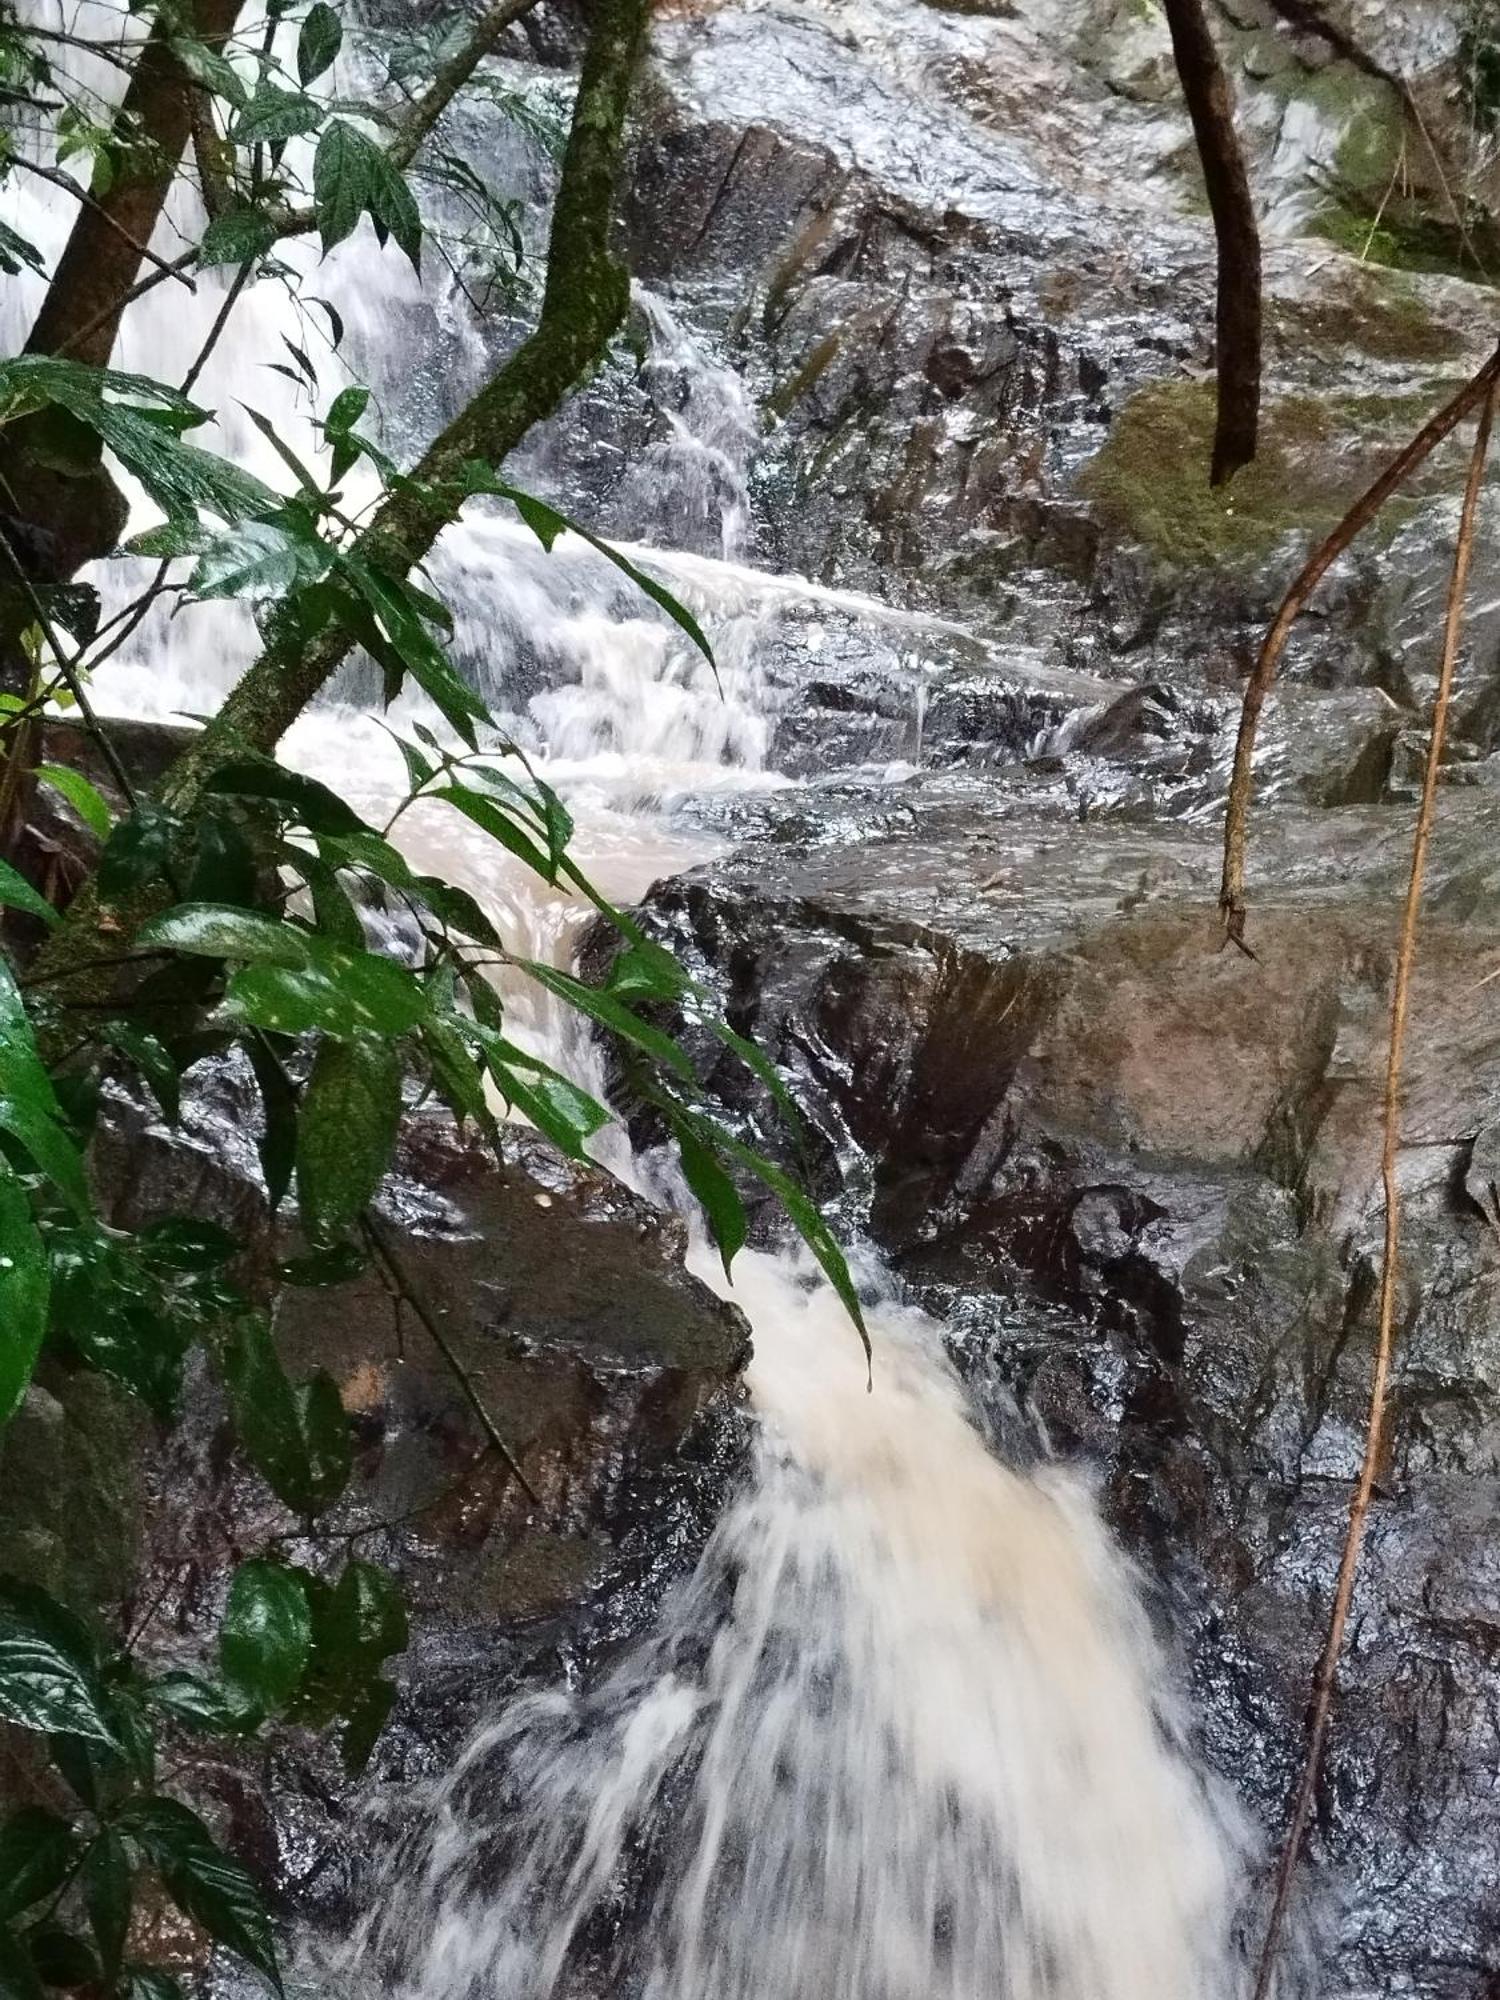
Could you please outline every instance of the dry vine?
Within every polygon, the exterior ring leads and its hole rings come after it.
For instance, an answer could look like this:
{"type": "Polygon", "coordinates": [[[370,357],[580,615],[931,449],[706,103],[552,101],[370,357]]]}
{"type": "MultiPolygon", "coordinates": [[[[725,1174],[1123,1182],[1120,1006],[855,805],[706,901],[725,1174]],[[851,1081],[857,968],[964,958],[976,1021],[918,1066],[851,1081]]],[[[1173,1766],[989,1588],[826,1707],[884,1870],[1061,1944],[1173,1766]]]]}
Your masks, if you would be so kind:
{"type": "Polygon", "coordinates": [[[1351,1506],[1327,1636],[1315,1680],[1304,1762],[1278,1867],[1273,1898],[1254,1989],[1254,2000],[1267,2000],[1291,1889],[1318,1782],[1347,1620],[1382,1446],[1393,1344],[1398,1268],[1400,1207],[1397,1169],[1401,1122],[1401,1081],[1418,918],[1473,549],[1475,521],[1500,379],[1499,355],[1476,379],[1484,385],[1465,491],[1447,603],[1442,654],[1394,974],[1383,1110],[1382,1175],[1385,1211],[1377,1345],[1361,1470],[1351,1506]]]}

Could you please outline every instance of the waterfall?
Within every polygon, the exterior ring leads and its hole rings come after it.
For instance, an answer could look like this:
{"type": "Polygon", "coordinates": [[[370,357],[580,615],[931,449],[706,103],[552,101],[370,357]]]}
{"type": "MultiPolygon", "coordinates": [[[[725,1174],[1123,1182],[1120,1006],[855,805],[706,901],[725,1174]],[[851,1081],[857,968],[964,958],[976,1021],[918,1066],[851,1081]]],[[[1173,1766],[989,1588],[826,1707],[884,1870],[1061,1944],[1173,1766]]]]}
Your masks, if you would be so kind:
{"type": "Polygon", "coordinates": [[[752,1388],[762,1427],[752,1478],[654,1638],[597,1689],[546,1694],[515,1704],[477,1737],[409,1837],[343,1970],[407,2000],[905,2000],[1210,2000],[1233,1991],[1225,1936],[1237,1882],[1235,1834],[1190,1767],[1151,1632],[1081,1481],[1059,1469],[1025,1477],[1001,1465],[980,1440],[931,1322],[890,1302],[873,1313],[874,1388],[832,1297],[785,1258],[749,1254],[737,1263],[734,1294],[754,1325],[752,1388]]]}
{"type": "MultiPolygon", "coordinates": [[[[755,1463],[694,1574],[667,1604],[657,1631],[598,1685],[534,1695],[502,1708],[431,1795],[402,1807],[411,1823],[367,1922],[336,1968],[349,1983],[418,2000],[1063,2000],[1216,2000],[1239,1990],[1229,1933],[1248,1869],[1242,1829],[1191,1758],[1190,1730],[1126,1564],[1076,1471],[1011,1469],[984,1442],[934,1323],[903,1305],[868,1255],[873,1372],[829,1289],[791,1251],[742,1253],[731,1292],[754,1326],[755,1463]]],[[[677,546],[638,547],[712,628],[719,678],[601,557],[566,537],[549,556],[515,521],[477,511],[445,537],[432,575],[456,614],[455,651],[578,814],[580,863],[622,900],[711,851],[717,838],[680,806],[715,789],[776,784],[777,637],[790,620],[923,627],[880,603],[754,569],[747,472],[757,428],[745,385],[702,351],[664,302],[645,296],[645,390],[660,401],[661,437],[628,476],[623,505],[677,546]]],[[[150,618],[100,681],[104,707],[154,717],[209,707],[255,649],[250,611],[216,604],[150,618]]],[[[197,392],[219,413],[219,443],[270,477],[266,443],[235,407],[239,396],[267,410],[300,451],[317,451],[305,401],[261,364],[307,331],[285,290],[253,286],[197,392]]],[[[401,822],[410,851],[478,893],[528,955],[567,959],[583,913],[435,807],[401,822]]],[[[362,233],[320,268],[315,287],[349,319],[366,379],[395,381],[408,359],[385,330],[398,307],[429,307],[406,268],[362,233]]],[[[348,689],[295,728],[285,753],[373,812],[399,793],[399,760],[348,689]]],[[[191,309],[166,285],[131,310],[120,360],[177,380],[215,310],[217,281],[205,275],[191,309]]],[[[531,1000],[523,1031],[587,1082],[598,1060],[571,1016],[531,1000]]],[[[614,1168],[660,1191],[661,1163],[632,1161],[617,1137],[614,1168]]],[[[55,238],[66,211],[42,188],[32,233],[55,238]]],[[[138,569],[113,563],[97,579],[111,595],[138,585],[138,569]]],[[[330,396],[352,365],[320,351],[319,369],[330,396]]],[[[694,1264],[708,1284],[725,1282],[701,1243],[694,1264]]],[[[32,295],[17,283],[8,312],[23,324],[32,295]]]]}

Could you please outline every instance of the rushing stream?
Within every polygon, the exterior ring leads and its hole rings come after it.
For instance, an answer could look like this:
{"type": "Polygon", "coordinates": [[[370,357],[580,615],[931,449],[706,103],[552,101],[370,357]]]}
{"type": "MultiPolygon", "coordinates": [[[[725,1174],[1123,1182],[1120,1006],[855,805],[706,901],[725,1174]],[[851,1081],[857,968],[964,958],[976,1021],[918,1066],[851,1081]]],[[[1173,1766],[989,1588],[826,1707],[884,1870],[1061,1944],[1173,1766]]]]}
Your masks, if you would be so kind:
{"type": "MultiPolygon", "coordinates": [[[[1186,1749],[1187,1725],[1130,1575],[1076,1472],[1012,1470],[991,1449],[944,1354],[941,1328],[901,1304],[869,1258],[874,1360],[869,1390],[859,1344],[832,1295],[789,1251],[742,1253],[731,1293],[754,1325],[752,1392],[760,1427],[751,1475],[653,1635],[597,1686],[532,1695],[496,1713],[413,1820],[339,1978],[423,2000],[1097,2000],[1213,2000],[1238,1988],[1230,1934],[1248,1870],[1243,1834],[1186,1749]]],[[[705,360],[663,302],[644,295],[648,390],[671,400],[664,440],[634,472],[641,518],[681,547],[649,554],[712,631],[723,685],[596,555],[571,543],[549,556],[516,524],[480,516],[448,535],[435,574],[457,612],[459,652],[578,815],[578,859],[615,896],[630,899],[714,848],[690,804],[718,790],[791,783],[770,760],[777,689],[765,644],[788,614],[902,625],[884,606],[754,569],[744,472],[756,416],[743,384],[705,360]],[[539,688],[515,700],[507,679],[521,652],[542,663],[539,688]]],[[[100,683],[107,708],[155,717],[205,707],[254,646],[248,612],[200,609],[149,622],[100,683]]],[[[402,821],[406,844],[482,897],[527,954],[567,959],[584,916],[437,808],[402,821]]],[[[306,716],[285,753],[375,813],[395,797],[401,769],[388,736],[347,702],[306,716]]],[[[254,287],[197,392],[223,412],[226,443],[269,475],[264,444],[233,411],[252,362],[301,330],[276,286],[254,287]]],[[[180,374],[216,301],[200,296],[189,316],[165,288],[134,312],[120,360],[180,374]]],[[[529,1032],[554,1061],[597,1084],[596,1058],[569,1018],[517,995],[529,1032]]],[[[362,286],[366,242],[346,244],[319,282],[343,303],[389,296],[393,259],[362,286]]],[[[278,378],[257,371],[256,397],[305,449],[309,434],[278,378]]],[[[368,310],[355,333],[377,385],[401,366],[368,310]]],[[[609,1164],[660,1198],[672,1196],[668,1168],[616,1151],[609,1164]]],[[[920,755],[920,677],[913,677],[913,752],[920,755]]],[[[698,1274],[724,1283],[701,1246],[698,1274]]]]}

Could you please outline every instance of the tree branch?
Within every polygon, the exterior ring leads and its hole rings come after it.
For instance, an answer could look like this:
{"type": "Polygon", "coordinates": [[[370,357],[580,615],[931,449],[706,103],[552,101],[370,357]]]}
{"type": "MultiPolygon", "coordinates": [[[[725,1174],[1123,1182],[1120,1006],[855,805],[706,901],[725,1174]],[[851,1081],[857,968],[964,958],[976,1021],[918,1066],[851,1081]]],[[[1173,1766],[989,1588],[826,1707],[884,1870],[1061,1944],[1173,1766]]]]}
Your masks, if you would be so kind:
{"type": "MultiPolygon", "coordinates": [[[[399,490],[387,497],[352,549],[404,574],[421,561],[462,507],[461,472],[471,459],[497,465],[597,367],[628,306],[628,278],[611,254],[610,237],[631,87],[644,39],[649,0],[597,0],[550,229],[543,307],[535,331],[427,451],[399,490]]],[[[161,796],[180,810],[195,799],[204,777],[229,755],[270,750],[356,645],[351,633],[331,627],[309,642],[295,638],[271,644],[244,675],[204,733],[167,776],[161,796]]]]}
{"type": "Polygon", "coordinates": [[[1231,92],[1200,0],[1164,0],[1176,65],[1190,114],[1216,232],[1218,256],[1216,321],[1217,415],[1210,484],[1218,487],[1254,458],[1257,450],[1262,368],[1262,282],[1260,240],[1249,181],[1234,124],[1231,92]]]}

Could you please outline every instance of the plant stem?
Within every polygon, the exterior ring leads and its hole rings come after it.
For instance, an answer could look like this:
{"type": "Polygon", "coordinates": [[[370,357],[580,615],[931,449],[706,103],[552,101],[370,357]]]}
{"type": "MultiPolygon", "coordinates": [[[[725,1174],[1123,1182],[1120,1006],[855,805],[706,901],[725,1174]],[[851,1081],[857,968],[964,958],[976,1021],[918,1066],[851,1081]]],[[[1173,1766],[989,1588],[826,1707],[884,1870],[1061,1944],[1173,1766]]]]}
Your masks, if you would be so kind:
{"type": "Polygon", "coordinates": [[[1277,1872],[1274,1894],[1254,1990],[1254,2000],[1267,2000],[1288,1901],[1317,1788],[1345,1632],[1371,1500],[1380,1464],[1394,1336],[1400,1224],[1399,1162],[1402,1074],[1417,929],[1473,550],[1475,523],[1500,377],[1492,370],[1483,399],[1470,462],[1447,602],[1442,654],[1394,974],[1383,1108],[1382,1176],[1385,1212],[1376,1357],[1368,1410],[1364,1452],[1338,1573],[1328,1633],[1315,1680],[1311,1720],[1302,1771],[1277,1872]]]}

